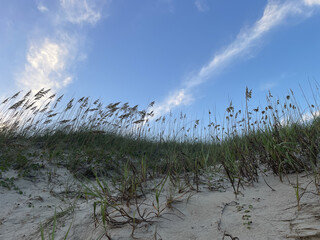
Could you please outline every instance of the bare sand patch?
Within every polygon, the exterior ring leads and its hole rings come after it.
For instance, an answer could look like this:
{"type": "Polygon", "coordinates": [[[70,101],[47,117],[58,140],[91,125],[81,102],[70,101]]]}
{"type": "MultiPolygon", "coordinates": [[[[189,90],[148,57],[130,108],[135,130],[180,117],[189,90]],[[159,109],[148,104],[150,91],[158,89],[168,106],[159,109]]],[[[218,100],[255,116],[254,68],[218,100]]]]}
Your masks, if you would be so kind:
{"type": "MultiPolygon", "coordinates": [[[[308,184],[313,180],[311,175],[304,173],[299,174],[300,189],[309,186],[301,199],[301,208],[298,212],[294,184],[297,175],[293,174],[283,178],[283,182],[276,176],[270,173],[264,178],[270,187],[260,178],[258,183],[246,186],[236,198],[227,180],[217,180],[222,187],[211,192],[206,185],[201,185],[200,192],[189,192],[185,194],[175,194],[175,200],[170,208],[166,208],[161,217],[153,219],[154,223],[139,226],[134,232],[134,237],[138,239],[173,239],[177,240],[192,239],[202,240],[217,239],[227,240],[232,239],[248,240],[259,239],[320,239],[320,199],[316,192],[314,183],[308,184]]],[[[57,168],[49,174],[44,169],[40,175],[17,179],[15,184],[24,194],[0,186],[0,239],[40,239],[40,222],[44,226],[46,239],[52,227],[52,219],[56,208],[57,214],[57,220],[56,239],[62,239],[71,223],[71,228],[67,239],[96,239],[101,236],[107,240],[107,236],[103,236],[104,228],[95,222],[93,216],[93,205],[94,199],[76,198],[76,194],[81,191],[81,184],[63,167],[57,168]]],[[[121,227],[108,229],[109,236],[114,240],[131,239],[132,228],[129,224],[121,227]]],[[[161,203],[165,202],[169,195],[169,186],[166,186],[161,196],[161,203]]],[[[155,196],[148,192],[146,201],[151,209],[155,196]]],[[[16,172],[10,171],[1,177],[10,177],[15,176],[16,172]]]]}

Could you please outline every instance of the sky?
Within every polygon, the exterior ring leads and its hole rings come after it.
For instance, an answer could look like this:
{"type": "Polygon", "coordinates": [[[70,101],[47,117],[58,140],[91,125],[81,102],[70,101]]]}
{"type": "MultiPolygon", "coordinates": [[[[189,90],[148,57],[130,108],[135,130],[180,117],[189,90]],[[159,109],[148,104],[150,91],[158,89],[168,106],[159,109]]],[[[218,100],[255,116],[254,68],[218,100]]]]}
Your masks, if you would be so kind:
{"type": "Polygon", "coordinates": [[[6,97],[19,90],[38,90],[43,88],[72,97],[90,96],[94,99],[99,98],[106,104],[119,101],[144,108],[152,101],[156,102],[154,110],[157,116],[172,112],[186,112],[196,118],[204,115],[210,110],[221,116],[231,101],[238,108],[243,107],[246,86],[253,91],[253,98],[250,103],[253,107],[264,105],[268,90],[280,98],[285,97],[290,89],[297,93],[297,99],[303,101],[300,86],[308,97],[311,93],[309,84],[320,80],[320,0],[242,0],[107,0],[3,0],[0,10],[0,71],[1,97],[6,97]]]}

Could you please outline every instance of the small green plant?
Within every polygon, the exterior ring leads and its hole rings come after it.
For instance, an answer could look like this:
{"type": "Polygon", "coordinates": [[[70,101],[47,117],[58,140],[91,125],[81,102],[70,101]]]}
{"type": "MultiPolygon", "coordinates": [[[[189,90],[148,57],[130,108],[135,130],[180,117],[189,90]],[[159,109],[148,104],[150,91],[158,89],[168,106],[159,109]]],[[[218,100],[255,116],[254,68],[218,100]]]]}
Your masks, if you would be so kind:
{"type": "Polygon", "coordinates": [[[301,188],[299,185],[299,177],[297,173],[296,178],[296,184],[293,186],[295,190],[295,194],[296,198],[298,211],[302,210],[301,209],[301,199],[306,192],[308,187],[309,187],[309,186],[313,181],[313,180],[308,183],[305,188],[301,188]]]}
{"type": "MultiPolygon", "coordinates": [[[[132,206],[128,200],[126,208],[122,203],[122,193],[116,194],[112,194],[110,190],[106,181],[99,179],[96,175],[96,181],[97,185],[93,184],[91,186],[83,185],[86,190],[85,194],[96,199],[93,204],[93,208],[95,225],[98,226],[101,222],[105,230],[105,236],[111,239],[110,234],[109,236],[107,225],[117,227],[122,226],[128,224],[132,227],[132,237],[136,228],[143,223],[150,224],[153,222],[152,220],[157,213],[155,213],[151,210],[147,208],[142,211],[141,209],[145,204],[142,202],[139,203],[137,194],[133,197],[135,202],[132,206]],[[98,214],[98,209],[100,206],[100,214],[98,214]]],[[[115,189],[118,191],[120,189],[115,189]]]]}
{"type": "Polygon", "coordinates": [[[253,207],[252,205],[248,205],[248,206],[245,204],[241,205],[237,205],[236,208],[238,212],[242,212],[243,213],[242,215],[243,225],[246,225],[247,227],[247,229],[251,229],[252,223],[253,225],[252,219],[250,214],[252,211],[253,207]]]}
{"type": "Polygon", "coordinates": [[[242,217],[242,218],[244,221],[243,225],[247,225],[247,228],[250,229],[251,229],[251,227],[252,223],[253,223],[251,219],[251,215],[247,214],[244,214],[242,217]]]}
{"type": "MultiPolygon", "coordinates": [[[[55,240],[56,229],[57,221],[57,217],[56,208],[54,213],[53,220],[53,225],[51,233],[49,233],[48,239],[51,240],[55,240]]],[[[45,240],[46,239],[45,237],[44,228],[41,222],[40,227],[41,240],[45,240]]],[[[70,231],[72,224],[72,222],[71,222],[67,231],[63,239],[64,240],[66,240],[70,231]]]]}
{"type": "Polygon", "coordinates": [[[0,186],[1,186],[8,189],[9,190],[14,189],[17,193],[22,194],[24,193],[21,190],[15,183],[16,178],[12,177],[10,178],[0,178],[0,186]]]}
{"type": "Polygon", "coordinates": [[[160,200],[160,196],[162,193],[164,187],[166,183],[169,176],[169,174],[167,174],[155,188],[155,201],[156,203],[153,202],[152,204],[156,212],[157,217],[159,217],[164,210],[165,210],[166,206],[161,207],[160,200]]]}

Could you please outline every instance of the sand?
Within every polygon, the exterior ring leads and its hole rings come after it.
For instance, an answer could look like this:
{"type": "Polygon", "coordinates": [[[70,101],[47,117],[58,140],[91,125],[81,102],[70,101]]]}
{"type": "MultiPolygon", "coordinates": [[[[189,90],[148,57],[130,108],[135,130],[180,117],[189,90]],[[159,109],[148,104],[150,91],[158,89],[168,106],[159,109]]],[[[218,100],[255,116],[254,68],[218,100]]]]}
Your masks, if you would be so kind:
{"type": "MultiPolygon", "coordinates": [[[[128,225],[117,228],[107,229],[112,239],[118,240],[123,239],[165,239],[183,240],[187,239],[200,240],[219,239],[232,240],[303,239],[320,239],[320,198],[316,191],[312,176],[305,173],[299,173],[300,190],[308,185],[307,190],[301,199],[299,212],[298,210],[295,192],[293,185],[297,179],[295,174],[283,178],[283,182],[271,173],[267,173],[264,180],[261,175],[258,183],[246,186],[236,198],[231,187],[226,178],[222,175],[212,180],[215,187],[211,192],[206,185],[201,185],[199,191],[190,191],[174,195],[177,201],[172,204],[172,208],[167,208],[159,218],[154,218],[155,222],[150,225],[141,226],[135,230],[132,238],[132,227],[128,225]]],[[[95,225],[93,218],[93,203],[96,199],[74,198],[82,186],[72,175],[69,171],[62,166],[58,167],[48,165],[34,176],[20,178],[14,183],[24,194],[19,194],[17,190],[0,187],[0,239],[19,239],[23,240],[40,239],[40,222],[45,228],[45,238],[49,239],[48,235],[52,227],[52,219],[55,209],[59,215],[57,219],[56,239],[62,239],[70,224],[72,225],[67,239],[96,239],[100,236],[103,236],[104,230],[101,225],[95,225]]],[[[160,199],[163,204],[170,193],[168,184],[164,190],[160,199]]],[[[17,176],[17,172],[11,170],[2,175],[2,179],[17,176]]],[[[148,203],[154,202],[154,195],[148,194],[144,201],[148,203]]],[[[153,211],[150,205],[148,210],[153,211]]],[[[105,235],[102,239],[108,239],[105,235]]]]}

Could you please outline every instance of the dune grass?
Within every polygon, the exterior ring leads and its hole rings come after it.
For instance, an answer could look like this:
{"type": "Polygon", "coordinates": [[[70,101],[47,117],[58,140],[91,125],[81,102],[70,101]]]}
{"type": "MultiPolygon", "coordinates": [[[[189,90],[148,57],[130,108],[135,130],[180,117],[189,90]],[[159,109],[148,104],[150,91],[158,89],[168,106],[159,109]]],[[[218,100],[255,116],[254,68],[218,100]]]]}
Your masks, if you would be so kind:
{"type": "MultiPolygon", "coordinates": [[[[226,110],[222,123],[210,120],[216,118],[209,111],[208,122],[202,123],[198,120],[190,120],[183,113],[176,117],[170,115],[154,117],[153,109],[154,101],[144,110],[139,110],[138,106],[130,107],[128,103],[114,103],[104,106],[99,99],[92,101],[87,97],[73,98],[63,105],[63,96],[57,96],[44,89],[34,94],[30,91],[23,96],[21,91],[4,100],[0,105],[0,180],[1,186],[9,188],[15,185],[13,179],[2,179],[1,174],[10,169],[17,169],[22,177],[36,171],[43,166],[33,161],[34,158],[42,158],[51,163],[62,165],[69,169],[78,179],[96,179],[96,185],[90,186],[84,184],[84,194],[94,198],[94,219],[105,226],[114,225],[130,224],[134,230],[141,222],[151,224],[154,218],[159,217],[165,208],[171,207],[175,197],[167,198],[167,204],[161,205],[159,201],[159,195],[163,189],[163,184],[169,181],[176,186],[180,184],[179,192],[186,184],[198,191],[200,185],[207,184],[210,190],[210,181],[204,182],[202,176],[215,173],[216,169],[222,169],[231,183],[236,198],[245,184],[255,182],[268,170],[279,176],[281,181],[286,174],[307,171],[314,176],[313,182],[320,195],[320,174],[318,166],[320,131],[319,106],[314,95],[314,104],[307,100],[309,108],[307,112],[301,110],[292,91],[282,99],[275,99],[270,92],[267,98],[267,106],[249,109],[249,103],[252,97],[252,91],[247,88],[245,92],[245,108],[236,110],[231,102],[226,110]],[[140,211],[143,207],[140,198],[145,195],[147,183],[150,179],[160,179],[153,191],[155,198],[150,210],[140,211]],[[108,183],[99,179],[106,176],[110,179],[117,194],[111,194],[108,183]],[[134,214],[119,205],[125,202],[135,207],[134,214]]],[[[298,177],[295,189],[298,208],[305,190],[300,190],[298,177]]],[[[111,239],[106,230],[105,236],[111,239]]]]}

